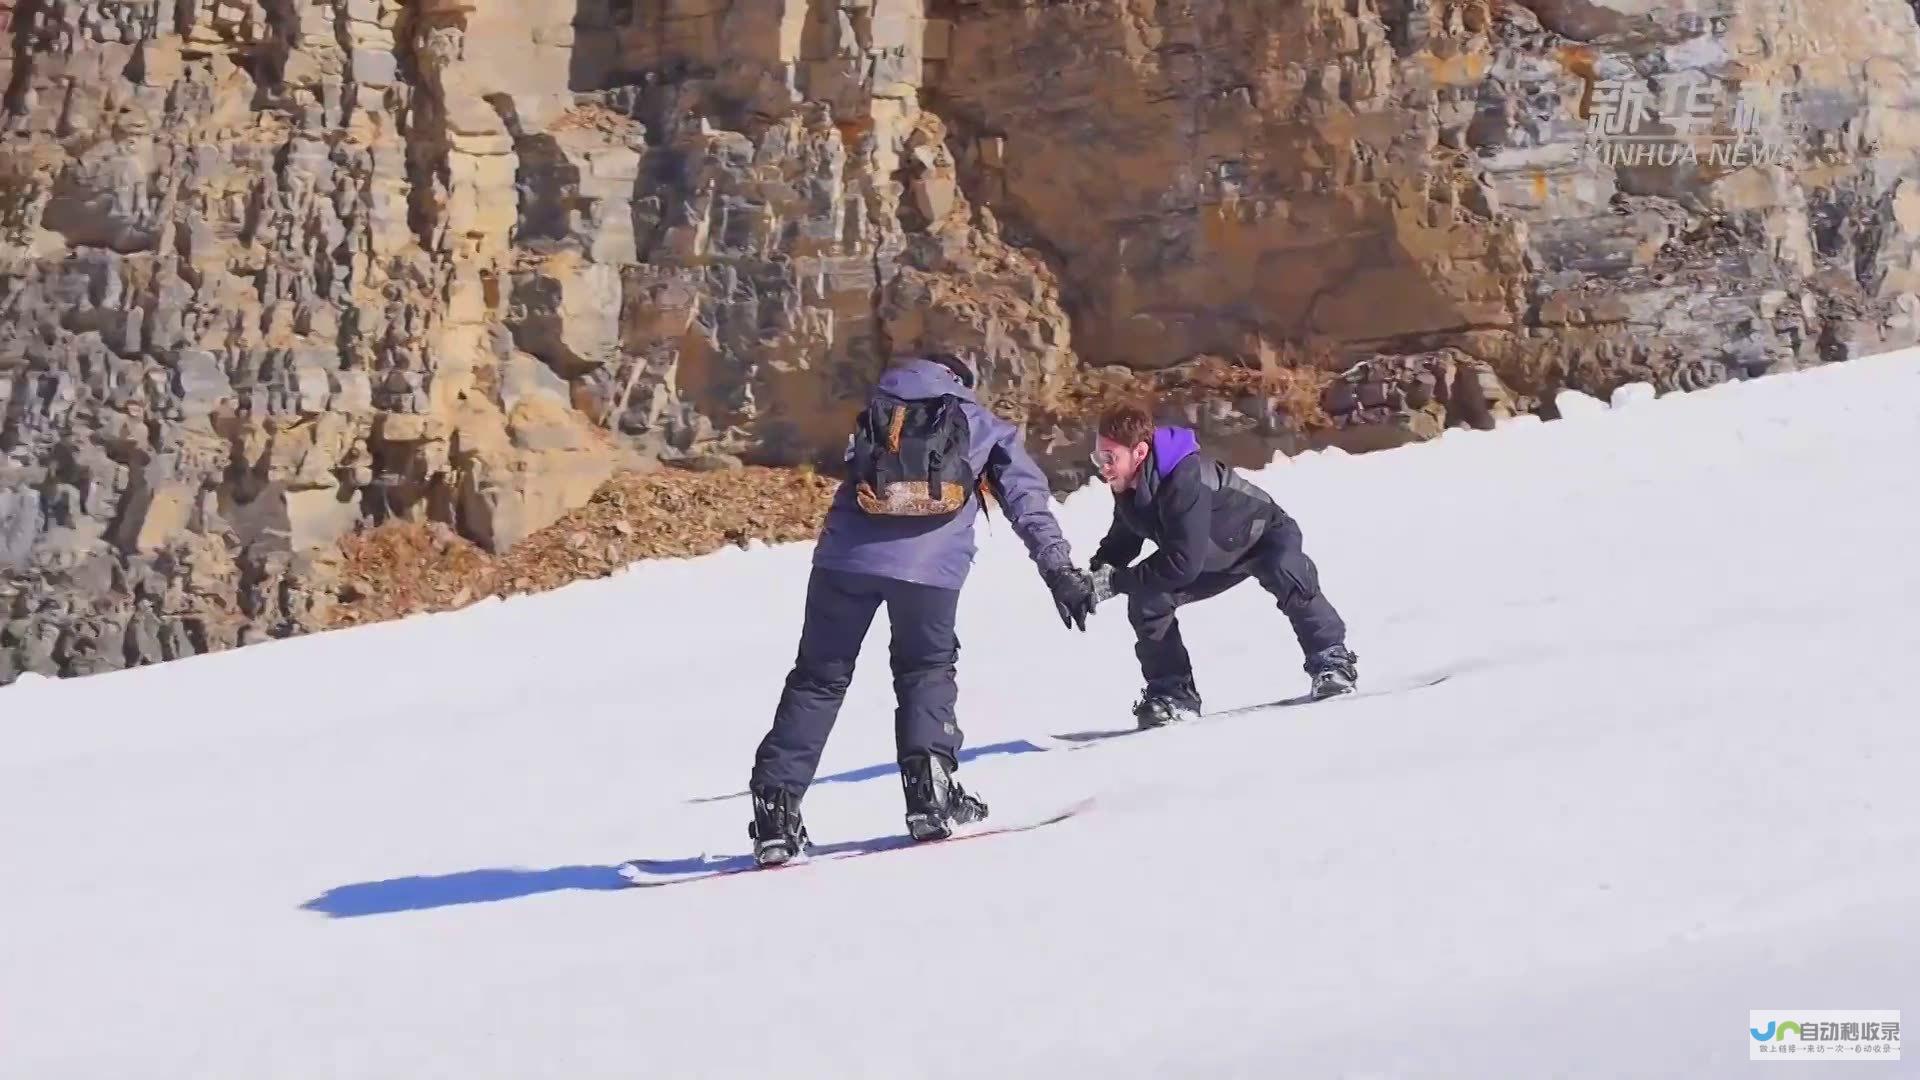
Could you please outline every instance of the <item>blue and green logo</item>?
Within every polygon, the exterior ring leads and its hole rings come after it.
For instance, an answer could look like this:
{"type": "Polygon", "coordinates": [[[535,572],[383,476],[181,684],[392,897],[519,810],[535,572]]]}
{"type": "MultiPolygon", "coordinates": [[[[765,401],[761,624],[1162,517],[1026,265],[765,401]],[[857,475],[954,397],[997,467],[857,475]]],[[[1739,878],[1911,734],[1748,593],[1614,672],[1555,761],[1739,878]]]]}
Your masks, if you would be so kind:
{"type": "Polygon", "coordinates": [[[1778,1024],[1770,1020],[1764,1030],[1759,1028],[1750,1028],[1751,1035],[1757,1042],[1780,1041],[1784,1039],[1788,1030],[1791,1029],[1796,1039],[1803,1038],[1801,1024],[1790,1021],[1778,1024]]]}

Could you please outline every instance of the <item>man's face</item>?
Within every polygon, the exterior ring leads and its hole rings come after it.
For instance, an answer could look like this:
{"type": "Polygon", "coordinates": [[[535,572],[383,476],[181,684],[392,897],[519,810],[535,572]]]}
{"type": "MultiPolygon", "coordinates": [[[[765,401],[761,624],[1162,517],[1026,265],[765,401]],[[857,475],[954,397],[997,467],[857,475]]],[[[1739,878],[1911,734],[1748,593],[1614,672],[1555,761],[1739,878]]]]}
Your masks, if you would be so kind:
{"type": "Polygon", "coordinates": [[[1092,460],[1113,492],[1117,493],[1131,490],[1135,484],[1149,452],[1149,446],[1144,442],[1131,447],[1126,446],[1103,437],[1097,437],[1096,448],[1092,455],[1092,460]]]}

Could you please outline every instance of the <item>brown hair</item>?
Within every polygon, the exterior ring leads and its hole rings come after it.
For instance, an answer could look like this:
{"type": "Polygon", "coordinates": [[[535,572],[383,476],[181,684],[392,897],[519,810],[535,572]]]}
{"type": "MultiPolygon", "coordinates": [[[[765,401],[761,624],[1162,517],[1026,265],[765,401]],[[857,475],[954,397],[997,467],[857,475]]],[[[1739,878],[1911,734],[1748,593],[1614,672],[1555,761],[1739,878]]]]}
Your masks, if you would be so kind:
{"type": "Polygon", "coordinates": [[[1110,407],[1100,415],[1097,431],[1100,436],[1122,446],[1131,447],[1151,441],[1154,431],[1154,424],[1151,416],[1145,408],[1137,404],[1123,404],[1110,407]]]}

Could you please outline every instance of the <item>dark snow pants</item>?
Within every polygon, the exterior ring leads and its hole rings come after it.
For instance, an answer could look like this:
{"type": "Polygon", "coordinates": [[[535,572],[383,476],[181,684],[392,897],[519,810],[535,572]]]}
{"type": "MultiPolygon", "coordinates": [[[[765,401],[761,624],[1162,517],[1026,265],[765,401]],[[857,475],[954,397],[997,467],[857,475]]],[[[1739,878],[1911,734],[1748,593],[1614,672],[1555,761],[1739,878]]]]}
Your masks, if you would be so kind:
{"type": "Polygon", "coordinates": [[[753,787],[783,789],[800,796],[811,785],[826,743],[852,679],[858,653],[879,605],[886,603],[891,631],[890,657],[896,701],[895,728],[897,755],[902,759],[917,754],[940,754],[953,766],[964,738],[955,718],[958,643],[955,625],[960,591],[817,567],[811,574],[797,659],[785,682],[771,728],[759,746],[752,775],[753,787]]]}
{"type": "Polygon", "coordinates": [[[1322,592],[1316,566],[1305,553],[1298,523],[1283,519],[1261,538],[1238,564],[1226,571],[1206,573],[1176,593],[1134,592],[1128,596],[1128,616],[1136,634],[1136,653],[1148,693],[1165,695],[1198,709],[1200,705],[1191,660],[1182,640],[1175,609],[1219,595],[1250,577],[1276,599],[1282,612],[1288,617],[1311,674],[1318,654],[1345,642],[1346,626],[1337,611],[1322,592]]]}

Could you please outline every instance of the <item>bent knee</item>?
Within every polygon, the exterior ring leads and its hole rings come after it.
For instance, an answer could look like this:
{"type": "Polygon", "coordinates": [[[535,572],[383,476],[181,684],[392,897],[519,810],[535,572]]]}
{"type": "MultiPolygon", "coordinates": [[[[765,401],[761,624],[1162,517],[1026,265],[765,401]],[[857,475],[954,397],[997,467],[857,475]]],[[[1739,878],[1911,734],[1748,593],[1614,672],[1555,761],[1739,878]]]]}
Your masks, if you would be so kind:
{"type": "Polygon", "coordinates": [[[792,688],[843,693],[850,688],[855,666],[852,662],[803,663],[794,668],[787,681],[792,688]]]}
{"type": "Polygon", "coordinates": [[[1175,608],[1173,596],[1162,593],[1137,592],[1127,595],[1127,610],[1129,618],[1136,626],[1162,621],[1171,616],[1175,608]]]}
{"type": "Polygon", "coordinates": [[[892,658],[890,663],[893,674],[902,678],[931,675],[950,675],[957,669],[958,651],[892,658]]]}

